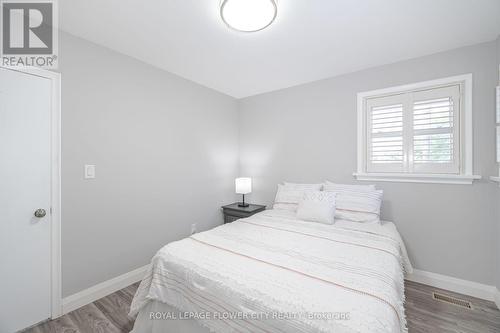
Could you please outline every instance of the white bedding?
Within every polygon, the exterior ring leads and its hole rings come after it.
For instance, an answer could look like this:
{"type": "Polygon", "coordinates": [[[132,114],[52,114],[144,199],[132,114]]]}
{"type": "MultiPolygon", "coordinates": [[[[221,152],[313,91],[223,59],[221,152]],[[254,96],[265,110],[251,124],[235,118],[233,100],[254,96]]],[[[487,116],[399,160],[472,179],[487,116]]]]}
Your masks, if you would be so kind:
{"type": "Polygon", "coordinates": [[[269,210],[248,218],[236,221],[167,245],[156,254],[149,270],[139,287],[132,303],[130,314],[135,315],[150,303],[159,301],[182,311],[202,314],[196,318],[198,323],[215,332],[407,332],[403,305],[404,299],[404,270],[410,273],[412,269],[404,245],[393,223],[387,222],[380,224],[363,224],[337,220],[333,226],[297,220],[293,211],[269,210]],[[236,321],[225,316],[239,316],[236,321]]]}

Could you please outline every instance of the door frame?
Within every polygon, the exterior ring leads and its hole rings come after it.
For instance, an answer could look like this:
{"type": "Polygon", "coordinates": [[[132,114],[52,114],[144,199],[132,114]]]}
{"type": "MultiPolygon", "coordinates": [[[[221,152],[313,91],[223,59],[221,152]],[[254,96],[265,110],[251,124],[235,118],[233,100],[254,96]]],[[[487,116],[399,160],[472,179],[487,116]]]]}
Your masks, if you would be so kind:
{"type": "Polygon", "coordinates": [[[49,79],[51,82],[51,163],[51,206],[49,211],[51,216],[50,231],[50,241],[51,245],[50,254],[51,275],[50,298],[50,318],[54,319],[62,315],[62,282],[61,259],[61,74],[56,72],[34,67],[9,67],[0,65],[1,69],[10,70],[41,77],[49,79]]]}

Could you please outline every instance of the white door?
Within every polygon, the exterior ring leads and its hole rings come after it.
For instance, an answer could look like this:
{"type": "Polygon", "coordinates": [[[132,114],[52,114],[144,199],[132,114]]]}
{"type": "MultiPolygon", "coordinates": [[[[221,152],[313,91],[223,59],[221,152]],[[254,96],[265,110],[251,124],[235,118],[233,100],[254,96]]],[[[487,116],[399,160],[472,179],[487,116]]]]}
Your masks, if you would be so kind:
{"type": "Polygon", "coordinates": [[[10,333],[35,324],[50,317],[51,291],[51,216],[50,212],[51,174],[51,83],[49,79],[8,69],[0,68],[0,333],[10,333]],[[43,209],[46,215],[41,211],[35,216],[36,209],[43,209]]]}

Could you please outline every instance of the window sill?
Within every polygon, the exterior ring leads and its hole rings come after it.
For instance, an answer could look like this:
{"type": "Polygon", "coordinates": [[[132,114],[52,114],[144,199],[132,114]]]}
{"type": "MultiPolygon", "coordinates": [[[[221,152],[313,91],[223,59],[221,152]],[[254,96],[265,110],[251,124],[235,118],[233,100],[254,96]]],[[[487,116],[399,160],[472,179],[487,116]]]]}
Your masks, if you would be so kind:
{"type": "Polygon", "coordinates": [[[491,176],[490,179],[491,181],[496,182],[500,187],[500,177],[491,176]]]}
{"type": "Polygon", "coordinates": [[[475,180],[481,179],[481,175],[457,175],[435,174],[409,174],[387,173],[354,173],[353,175],[357,180],[364,181],[373,181],[396,182],[419,183],[448,184],[470,185],[475,180]]]}

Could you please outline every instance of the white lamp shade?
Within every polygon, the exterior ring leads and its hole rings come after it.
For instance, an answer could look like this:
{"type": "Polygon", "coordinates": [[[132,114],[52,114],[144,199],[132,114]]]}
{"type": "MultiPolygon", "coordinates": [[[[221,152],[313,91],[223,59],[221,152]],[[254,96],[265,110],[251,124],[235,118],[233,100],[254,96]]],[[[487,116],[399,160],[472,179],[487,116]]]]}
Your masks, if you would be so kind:
{"type": "Polygon", "coordinates": [[[251,178],[246,177],[242,177],[240,178],[236,178],[235,181],[235,192],[238,194],[246,194],[251,193],[252,189],[252,183],[251,178]]]}

